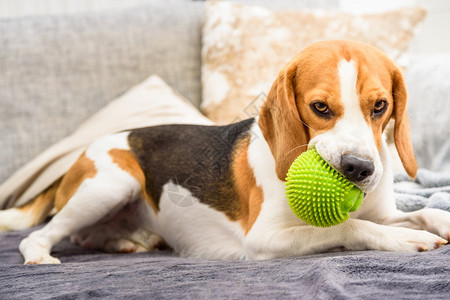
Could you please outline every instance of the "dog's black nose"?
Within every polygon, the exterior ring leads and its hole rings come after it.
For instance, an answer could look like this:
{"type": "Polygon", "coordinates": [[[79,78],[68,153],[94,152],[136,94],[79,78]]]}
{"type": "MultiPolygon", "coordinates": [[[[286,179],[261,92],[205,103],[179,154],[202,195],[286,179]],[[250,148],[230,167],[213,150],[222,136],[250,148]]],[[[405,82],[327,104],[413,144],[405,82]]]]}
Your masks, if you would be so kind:
{"type": "Polygon", "coordinates": [[[370,160],[359,158],[355,156],[351,155],[344,155],[341,159],[341,171],[350,181],[359,182],[365,179],[373,174],[375,169],[374,165],[370,160]]]}

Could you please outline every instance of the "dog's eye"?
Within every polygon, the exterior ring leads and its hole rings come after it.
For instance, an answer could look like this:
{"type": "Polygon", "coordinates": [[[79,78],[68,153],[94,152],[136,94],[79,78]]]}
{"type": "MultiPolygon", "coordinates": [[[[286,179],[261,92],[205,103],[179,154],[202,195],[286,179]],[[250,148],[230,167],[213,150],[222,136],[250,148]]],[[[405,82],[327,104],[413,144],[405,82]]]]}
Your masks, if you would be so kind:
{"type": "Polygon", "coordinates": [[[379,100],[375,103],[373,111],[373,116],[376,117],[382,114],[386,109],[388,104],[386,100],[379,100]]]}
{"type": "Polygon", "coordinates": [[[316,103],[312,103],[311,105],[314,111],[319,114],[326,115],[330,115],[331,112],[329,108],[325,103],[321,102],[314,102],[316,103]]]}

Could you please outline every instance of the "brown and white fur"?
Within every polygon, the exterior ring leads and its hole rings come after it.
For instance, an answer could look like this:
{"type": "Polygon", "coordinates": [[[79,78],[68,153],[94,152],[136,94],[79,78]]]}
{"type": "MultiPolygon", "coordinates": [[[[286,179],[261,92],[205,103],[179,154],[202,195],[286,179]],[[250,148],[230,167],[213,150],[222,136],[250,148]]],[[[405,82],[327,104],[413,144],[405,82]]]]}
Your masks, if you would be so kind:
{"type": "Polygon", "coordinates": [[[166,242],[178,255],[211,259],[268,259],[324,252],[341,247],[352,250],[421,251],[438,248],[450,239],[450,213],[434,209],[425,209],[410,213],[397,211],[394,201],[390,158],[383,132],[391,118],[395,120],[394,137],[399,156],[408,174],[414,178],[417,167],[409,135],[409,123],[406,113],[407,94],[402,74],[389,58],[373,47],[358,42],[328,41],[314,44],[300,52],[280,73],[273,85],[257,119],[251,119],[225,126],[166,125],[127,131],[104,137],[93,143],[63,177],[27,205],[0,212],[0,229],[7,230],[23,229],[38,224],[54,209],[58,212],[43,228],[33,232],[19,244],[26,264],[48,264],[61,262],[50,255],[52,247],[66,237],[83,246],[121,252],[149,251],[166,242]],[[289,166],[297,156],[314,145],[323,158],[348,177],[366,193],[362,207],[351,214],[351,218],[342,224],[327,228],[312,227],[296,217],[286,202],[284,180],[289,166]]]}

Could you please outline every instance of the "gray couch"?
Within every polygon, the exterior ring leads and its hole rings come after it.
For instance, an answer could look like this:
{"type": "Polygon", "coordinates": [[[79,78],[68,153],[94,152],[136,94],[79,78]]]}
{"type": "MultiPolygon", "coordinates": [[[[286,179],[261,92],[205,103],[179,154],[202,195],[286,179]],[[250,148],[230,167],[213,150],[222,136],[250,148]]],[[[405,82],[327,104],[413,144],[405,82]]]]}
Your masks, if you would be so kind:
{"type": "MultiPolygon", "coordinates": [[[[85,119],[116,97],[151,74],[157,74],[181,94],[198,106],[201,102],[201,31],[204,3],[200,1],[171,0],[167,1],[154,1],[149,5],[118,11],[47,17],[38,16],[0,21],[0,183],[14,171],[51,144],[69,134],[85,119]]],[[[30,230],[0,234],[0,282],[1,298],[12,299],[63,297],[68,298],[106,297],[125,298],[145,298],[214,297],[253,298],[298,297],[326,299],[403,297],[408,298],[438,298],[450,295],[448,258],[450,254],[449,246],[427,253],[407,254],[375,252],[344,252],[259,262],[207,261],[174,257],[170,251],[125,255],[106,254],[82,249],[65,241],[54,249],[55,254],[64,264],[59,266],[22,266],[22,259],[17,250],[18,243],[30,230]]],[[[450,170],[450,123],[450,83],[450,56],[415,57],[406,75],[410,90],[413,139],[420,166],[437,171],[450,170]]],[[[338,1],[284,1],[285,8],[318,7],[336,8],[338,1]]],[[[273,1],[244,1],[249,2],[262,2],[268,6],[274,6],[273,1]]]]}

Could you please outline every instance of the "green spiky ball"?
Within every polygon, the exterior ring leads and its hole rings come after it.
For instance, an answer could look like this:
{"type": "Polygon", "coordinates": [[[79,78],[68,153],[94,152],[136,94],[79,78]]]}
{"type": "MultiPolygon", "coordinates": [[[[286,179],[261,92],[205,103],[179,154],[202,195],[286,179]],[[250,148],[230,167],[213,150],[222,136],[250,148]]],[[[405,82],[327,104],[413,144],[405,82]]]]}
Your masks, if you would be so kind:
{"type": "Polygon", "coordinates": [[[363,199],[363,192],[334,169],[319,155],[316,149],[311,149],[302,153],[292,164],[287,174],[286,183],[286,192],[288,202],[293,212],[302,220],[311,225],[319,227],[328,227],[336,225],[346,221],[349,217],[349,212],[353,212],[361,206],[363,199]]]}

